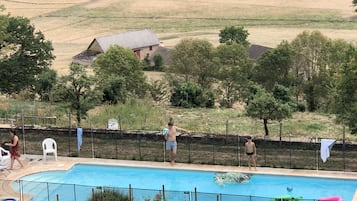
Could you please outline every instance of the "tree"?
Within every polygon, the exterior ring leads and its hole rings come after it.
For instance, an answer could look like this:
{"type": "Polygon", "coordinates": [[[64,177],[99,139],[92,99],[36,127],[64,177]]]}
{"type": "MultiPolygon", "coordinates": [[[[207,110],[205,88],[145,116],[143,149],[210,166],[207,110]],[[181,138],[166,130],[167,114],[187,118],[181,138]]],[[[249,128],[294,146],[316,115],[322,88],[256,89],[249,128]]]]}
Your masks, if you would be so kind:
{"type": "Polygon", "coordinates": [[[293,80],[295,88],[295,97],[297,98],[301,97],[300,91],[301,93],[302,91],[307,102],[309,112],[310,111],[316,111],[320,106],[320,100],[327,94],[327,90],[325,83],[328,79],[326,72],[328,68],[328,64],[326,63],[327,55],[330,39],[324,36],[321,32],[317,31],[307,32],[309,31],[305,31],[298,35],[291,43],[291,48],[293,52],[292,64],[293,80]]]}
{"type": "Polygon", "coordinates": [[[95,84],[95,80],[93,76],[88,75],[87,67],[77,63],[71,63],[70,67],[70,71],[69,75],[62,76],[59,81],[53,96],[55,96],[57,101],[63,102],[67,103],[70,110],[76,112],[76,118],[78,127],[80,127],[81,119],[86,116],[88,111],[93,108],[100,103],[100,98],[101,94],[96,88],[95,84]]]}
{"type": "Polygon", "coordinates": [[[184,79],[184,82],[191,82],[199,84],[203,88],[210,88],[213,82],[213,79],[217,69],[213,62],[214,53],[214,49],[213,45],[206,40],[196,39],[183,39],[175,46],[172,52],[171,57],[171,65],[167,68],[167,72],[169,73],[175,74],[176,79],[184,79]]]}
{"type": "Polygon", "coordinates": [[[231,108],[235,102],[239,100],[240,95],[244,86],[247,82],[249,75],[246,73],[249,72],[252,67],[252,63],[248,56],[246,49],[243,45],[235,43],[230,45],[224,44],[219,45],[216,49],[216,53],[215,60],[219,68],[219,69],[216,73],[216,78],[220,81],[220,85],[219,89],[223,95],[221,106],[231,108]]]}
{"type": "Polygon", "coordinates": [[[5,55],[1,57],[0,64],[1,67],[0,72],[0,92],[8,94],[17,93],[24,89],[33,89],[38,77],[42,72],[50,67],[52,60],[56,57],[52,54],[53,48],[51,42],[46,40],[43,34],[39,31],[35,32],[35,28],[27,18],[19,17],[8,17],[8,24],[6,28],[6,34],[4,40],[1,41],[0,47],[6,50],[5,55]]]}
{"type": "Polygon", "coordinates": [[[156,54],[153,56],[154,66],[154,70],[161,71],[163,70],[163,67],[164,65],[162,56],[160,54],[156,54]]]}
{"type": "Polygon", "coordinates": [[[280,84],[289,87],[291,83],[289,75],[292,67],[292,54],[293,54],[289,45],[286,41],[281,42],[276,48],[269,51],[265,53],[260,57],[259,57],[257,61],[257,65],[254,67],[252,80],[257,83],[261,84],[266,90],[271,91],[275,84],[280,84]]]}
{"type": "Polygon", "coordinates": [[[125,102],[129,96],[133,96],[141,98],[145,96],[147,88],[146,78],[139,59],[136,56],[131,49],[126,48],[116,45],[112,45],[106,53],[99,55],[93,65],[95,75],[98,80],[100,88],[104,91],[103,101],[112,103],[121,102],[125,102]]]}
{"type": "Polygon", "coordinates": [[[350,55],[350,59],[346,58],[346,61],[344,65],[341,69],[339,73],[340,77],[337,84],[336,103],[335,111],[337,116],[337,121],[348,126],[353,134],[357,133],[357,74],[357,51],[355,48],[351,48],[349,55],[350,55]]]}
{"type": "Polygon", "coordinates": [[[51,69],[45,69],[38,77],[38,82],[36,82],[35,86],[35,90],[38,95],[39,95],[41,100],[44,101],[50,101],[51,97],[50,96],[52,90],[56,84],[57,80],[57,74],[55,70],[51,69]]]}
{"type": "MultiPolygon", "coordinates": [[[[357,0],[353,0],[352,3],[355,8],[357,5],[357,0]]],[[[357,12],[357,9],[355,9],[355,12],[357,12]]]]}
{"type": "Polygon", "coordinates": [[[160,103],[168,100],[169,92],[168,88],[167,83],[166,83],[162,80],[154,80],[156,81],[151,81],[149,84],[149,89],[151,96],[155,102],[160,103]]]}
{"type": "MultiPolygon", "coordinates": [[[[276,95],[280,94],[279,96],[275,97],[273,93],[269,93],[260,85],[255,86],[256,92],[252,95],[250,100],[246,107],[247,115],[253,118],[257,118],[263,120],[265,135],[268,136],[269,134],[269,130],[267,125],[269,120],[276,120],[280,122],[284,119],[291,117],[292,111],[290,106],[288,101],[287,103],[281,95],[289,92],[281,92],[281,90],[285,87],[277,85],[280,89],[275,90],[280,92],[275,94],[276,95]]],[[[287,91],[287,88],[284,89],[287,91]]]]}
{"type": "Polygon", "coordinates": [[[249,46],[249,42],[247,40],[249,34],[247,30],[245,30],[243,26],[229,26],[231,27],[226,27],[222,30],[220,30],[219,38],[219,42],[221,43],[225,43],[229,45],[235,43],[241,44],[242,45],[247,48],[249,46]]]}
{"type": "Polygon", "coordinates": [[[212,90],[204,89],[202,87],[195,83],[188,82],[184,82],[182,83],[178,83],[174,85],[173,91],[171,96],[170,101],[173,106],[183,107],[187,108],[202,107],[210,108],[214,107],[214,103],[215,101],[214,94],[210,91],[212,90]]]}
{"type": "MultiPolygon", "coordinates": [[[[0,44],[2,45],[5,38],[7,34],[6,33],[6,28],[8,25],[8,16],[4,15],[2,15],[0,14],[0,44]]],[[[3,12],[5,9],[3,5],[0,5],[0,13],[3,12]]],[[[3,47],[4,46],[0,46],[0,59],[2,58],[3,52],[1,51],[3,47]]]]}

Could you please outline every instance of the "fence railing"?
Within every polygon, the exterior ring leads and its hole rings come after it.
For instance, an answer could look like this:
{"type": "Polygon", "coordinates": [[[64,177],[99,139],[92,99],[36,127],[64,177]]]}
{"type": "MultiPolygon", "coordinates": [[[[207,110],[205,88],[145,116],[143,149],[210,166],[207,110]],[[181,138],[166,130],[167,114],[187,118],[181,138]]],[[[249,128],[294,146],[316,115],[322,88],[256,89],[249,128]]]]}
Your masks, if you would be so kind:
{"type": "MultiPolygon", "coordinates": [[[[83,129],[82,142],[79,152],[77,135],[75,129],[62,128],[40,129],[27,129],[19,128],[17,133],[20,139],[23,154],[38,155],[42,155],[42,141],[46,138],[50,137],[56,140],[58,147],[58,155],[62,156],[90,158],[100,158],[130,160],[151,161],[168,161],[168,154],[165,154],[165,142],[161,132],[137,131],[83,129]]],[[[287,137],[283,137],[281,141],[277,141],[261,138],[254,139],[257,147],[257,166],[296,169],[302,169],[323,170],[357,172],[357,164],[354,160],[357,156],[357,144],[337,141],[331,150],[330,156],[324,164],[320,157],[320,143],[319,139],[312,139],[306,142],[294,141],[287,137]]],[[[244,145],[247,136],[234,135],[184,134],[177,137],[178,145],[177,158],[177,162],[187,163],[238,166],[247,166],[246,156],[244,152],[244,145]]],[[[3,142],[9,141],[8,129],[0,129],[0,141],[3,142]]]]}
{"type": "MultiPolygon", "coordinates": [[[[10,181],[0,180],[1,185],[4,182],[11,183],[12,188],[16,193],[15,199],[37,201],[106,201],[104,195],[107,190],[112,194],[112,192],[119,194],[121,198],[126,198],[122,200],[135,201],[238,201],[281,201],[284,199],[243,195],[208,193],[202,192],[196,188],[191,191],[173,191],[165,190],[164,186],[160,189],[142,189],[136,188],[128,184],[128,187],[123,188],[99,186],[90,186],[74,184],[69,184],[18,180],[10,181]]],[[[300,199],[295,198],[294,200],[305,201],[316,201],[313,199],[300,199]]]]}

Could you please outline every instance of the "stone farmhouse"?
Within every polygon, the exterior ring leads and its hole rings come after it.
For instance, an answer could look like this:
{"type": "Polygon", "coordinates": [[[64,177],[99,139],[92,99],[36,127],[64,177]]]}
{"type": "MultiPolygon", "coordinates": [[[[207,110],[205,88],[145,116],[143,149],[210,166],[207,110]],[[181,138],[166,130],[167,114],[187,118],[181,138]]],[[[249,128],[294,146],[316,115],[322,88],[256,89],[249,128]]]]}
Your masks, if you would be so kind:
{"type": "MultiPolygon", "coordinates": [[[[161,55],[165,64],[169,60],[170,54],[170,49],[160,46],[160,40],[156,36],[152,29],[145,29],[139,30],[126,32],[113,35],[103,36],[97,37],[93,39],[86,50],[77,55],[73,57],[73,61],[85,65],[91,65],[95,59],[98,54],[104,53],[108,50],[111,45],[118,45],[123,47],[132,49],[133,51],[140,60],[149,59],[147,60],[152,61],[154,55],[157,54],[161,55]]],[[[255,60],[260,57],[263,53],[272,49],[264,46],[252,44],[247,50],[250,59],[255,60]]]]}
{"type": "Polygon", "coordinates": [[[98,54],[104,53],[108,50],[111,45],[118,45],[123,47],[132,49],[136,56],[141,60],[152,57],[155,52],[160,49],[162,52],[162,47],[160,46],[160,42],[153,31],[150,29],[139,30],[126,32],[113,35],[103,36],[94,38],[90,44],[89,44],[88,48],[79,54],[73,57],[73,61],[86,65],[91,65],[95,59],[98,54]]]}

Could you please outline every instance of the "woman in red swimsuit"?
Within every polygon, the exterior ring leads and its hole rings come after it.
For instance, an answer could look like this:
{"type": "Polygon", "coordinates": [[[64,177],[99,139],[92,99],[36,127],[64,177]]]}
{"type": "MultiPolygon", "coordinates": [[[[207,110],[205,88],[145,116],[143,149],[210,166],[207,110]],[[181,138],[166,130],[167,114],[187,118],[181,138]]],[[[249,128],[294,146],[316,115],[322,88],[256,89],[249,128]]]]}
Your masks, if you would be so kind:
{"type": "Polygon", "coordinates": [[[11,161],[10,170],[14,169],[13,168],[14,162],[14,160],[17,160],[20,165],[21,168],[24,167],[20,159],[21,154],[20,151],[19,139],[17,135],[16,134],[15,130],[10,130],[10,134],[12,138],[12,139],[11,143],[5,143],[5,145],[10,146],[11,161]]]}

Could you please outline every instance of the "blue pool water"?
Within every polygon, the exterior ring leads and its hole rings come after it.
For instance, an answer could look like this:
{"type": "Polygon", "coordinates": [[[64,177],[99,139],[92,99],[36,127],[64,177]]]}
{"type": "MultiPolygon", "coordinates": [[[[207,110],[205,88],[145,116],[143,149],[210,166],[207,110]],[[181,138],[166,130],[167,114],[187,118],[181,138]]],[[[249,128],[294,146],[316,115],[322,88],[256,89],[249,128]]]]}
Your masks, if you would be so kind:
{"type": "MultiPolygon", "coordinates": [[[[142,168],[136,167],[113,166],[78,164],[68,171],[50,171],[33,174],[22,177],[20,181],[34,181],[30,184],[34,186],[36,182],[47,182],[61,184],[71,184],[93,186],[107,186],[127,188],[130,184],[132,188],[139,189],[162,189],[163,184],[166,191],[188,191],[193,192],[195,188],[200,192],[254,196],[275,198],[287,194],[297,197],[301,196],[305,199],[317,199],[321,197],[334,196],[340,196],[346,201],[351,201],[357,188],[357,180],[343,179],[334,179],[310,177],[283,176],[275,175],[255,174],[251,175],[250,181],[246,183],[226,183],[222,185],[217,183],[214,179],[216,172],[169,169],[142,168]],[[290,188],[290,192],[286,189],[290,188]]],[[[43,201],[40,199],[36,199],[36,194],[33,201],[43,201]]],[[[34,193],[32,192],[27,192],[25,188],[24,193],[34,193]]],[[[18,184],[14,184],[14,188],[17,188],[18,184]]],[[[43,187],[48,190],[48,185],[43,187]]],[[[68,191],[73,191],[70,186],[68,191]]],[[[39,190],[40,186],[35,188],[39,190]]]]}

